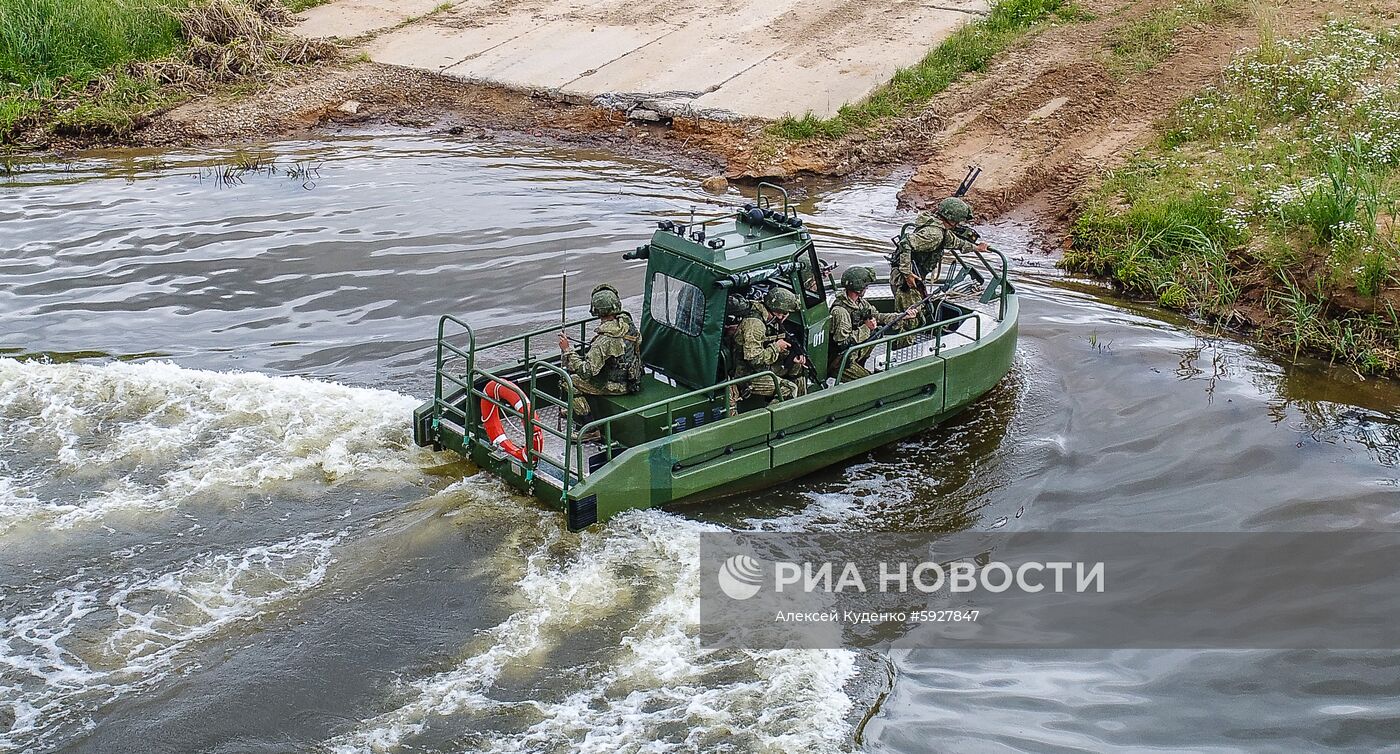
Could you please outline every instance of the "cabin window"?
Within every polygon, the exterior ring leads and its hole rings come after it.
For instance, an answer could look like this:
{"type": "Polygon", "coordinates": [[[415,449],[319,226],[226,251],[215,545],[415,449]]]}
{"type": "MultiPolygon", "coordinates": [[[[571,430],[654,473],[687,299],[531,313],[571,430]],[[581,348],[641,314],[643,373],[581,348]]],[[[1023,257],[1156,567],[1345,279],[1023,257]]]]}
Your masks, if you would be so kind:
{"type": "Polygon", "coordinates": [[[654,273],[651,280],[650,305],[650,312],[652,320],[694,337],[701,334],[706,306],[705,298],[699,288],[686,282],[673,278],[661,273],[654,273]]]}
{"type": "Polygon", "coordinates": [[[805,305],[809,308],[818,304],[825,300],[824,286],[820,274],[820,268],[818,259],[816,255],[815,247],[809,247],[807,251],[797,254],[794,260],[797,270],[800,287],[804,295],[805,305]]]}

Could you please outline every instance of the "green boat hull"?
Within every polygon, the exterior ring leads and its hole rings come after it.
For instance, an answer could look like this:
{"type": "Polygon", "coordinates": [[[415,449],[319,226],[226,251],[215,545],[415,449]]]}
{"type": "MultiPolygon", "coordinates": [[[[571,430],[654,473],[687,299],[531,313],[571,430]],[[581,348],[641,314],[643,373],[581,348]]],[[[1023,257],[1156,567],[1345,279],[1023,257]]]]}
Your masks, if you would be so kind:
{"type": "Polygon", "coordinates": [[[1003,321],[980,339],[867,377],[764,406],[625,449],[565,492],[545,475],[506,455],[471,431],[457,433],[448,425],[431,426],[432,402],[417,411],[418,442],[459,452],[518,489],[568,513],[570,529],[604,521],[623,511],[694,503],[766,488],[800,477],[934,427],[958,414],[994,387],[1011,370],[1018,333],[1018,298],[1011,294],[1003,321]]]}

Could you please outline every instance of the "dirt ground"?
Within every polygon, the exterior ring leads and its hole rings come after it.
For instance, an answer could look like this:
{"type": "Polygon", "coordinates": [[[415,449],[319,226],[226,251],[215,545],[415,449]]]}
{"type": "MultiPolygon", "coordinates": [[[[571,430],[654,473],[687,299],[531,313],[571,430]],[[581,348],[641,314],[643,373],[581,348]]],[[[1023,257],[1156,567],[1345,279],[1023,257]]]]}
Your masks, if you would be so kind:
{"type": "Polygon", "coordinates": [[[395,66],[365,62],[315,69],[269,84],[256,93],[210,97],[180,107],[158,117],[136,136],[145,145],[230,141],[383,124],[485,139],[506,131],[520,137],[599,145],[622,153],[652,156],[736,179],[846,176],[912,166],[914,172],[901,197],[909,207],[925,206],[950,191],[972,163],[984,170],[971,196],[981,222],[1010,213],[1057,233],[1073,210],[1076,194],[1103,171],[1125,160],[1177,103],[1216,78],[1231,56],[1256,42],[1260,15],[1282,36],[1315,26],[1343,6],[1305,0],[1289,0],[1218,25],[1185,27],[1176,35],[1172,54],[1146,73],[1118,73],[1109,65],[1113,30],[1154,10],[1170,7],[1174,0],[1085,0],[1079,5],[1091,18],[1046,28],[999,56],[984,73],[969,75],[911,115],[885,123],[880,129],[832,141],[786,142],[766,132],[764,121],[717,121],[677,116],[661,124],[631,122],[622,111],[571,103],[564,97],[519,92],[395,66]]]}

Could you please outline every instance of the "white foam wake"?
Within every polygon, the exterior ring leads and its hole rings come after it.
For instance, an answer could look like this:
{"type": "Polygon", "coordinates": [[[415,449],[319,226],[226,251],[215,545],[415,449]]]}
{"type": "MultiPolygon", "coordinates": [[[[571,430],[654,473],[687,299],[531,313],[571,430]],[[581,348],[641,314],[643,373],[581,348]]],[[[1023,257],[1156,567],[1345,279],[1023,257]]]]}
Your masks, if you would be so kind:
{"type": "Polygon", "coordinates": [[[490,728],[503,717],[526,720],[519,729],[490,734],[490,752],[569,750],[588,752],[744,750],[781,752],[839,750],[851,739],[847,718],[852,703],[844,688],[856,672],[854,653],[843,650],[716,651],[703,648],[689,628],[698,620],[699,571],[698,534],[708,526],[657,511],[639,511],[614,518],[604,530],[582,535],[577,551],[559,562],[556,555],[568,536],[553,528],[528,558],[526,572],[516,586],[526,605],[487,633],[483,647],[451,669],[407,684],[403,704],[364,723],[330,745],[338,753],[407,751],[409,741],[447,718],[469,721],[485,712],[492,716],[479,727],[490,728]],[[619,635],[603,641],[612,657],[585,667],[551,667],[545,672],[583,679],[584,687],[557,700],[513,700],[497,686],[505,675],[549,662],[548,651],[573,631],[592,631],[620,620],[619,635]]]}
{"type": "Polygon", "coordinates": [[[129,693],[151,686],[180,667],[189,647],[226,631],[231,625],[259,617],[322,583],[333,560],[332,550],[345,533],[332,534],[309,534],[271,545],[256,546],[238,553],[208,553],[165,573],[138,572],[111,584],[96,584],[82,572],[53,593],[47,606],[0,621],[0,751],[36,748],[59,728],[74,724],[74,719],[129,693]]]}
{"type": "Polygon", "coordinates": [[[22,522],[64,527],[101,517],[115,510],[172,508],[195,496],[244,494],[291,482],[327,484],[416,473],[422,456],[412,448],[408,418],[416,401],[405,395],[298,378],[184,369],[169,363],[53,364],[0,359],[0,452],[22,460],[26,468],[20,477],[0,466],[0,532],[22,522]]]}

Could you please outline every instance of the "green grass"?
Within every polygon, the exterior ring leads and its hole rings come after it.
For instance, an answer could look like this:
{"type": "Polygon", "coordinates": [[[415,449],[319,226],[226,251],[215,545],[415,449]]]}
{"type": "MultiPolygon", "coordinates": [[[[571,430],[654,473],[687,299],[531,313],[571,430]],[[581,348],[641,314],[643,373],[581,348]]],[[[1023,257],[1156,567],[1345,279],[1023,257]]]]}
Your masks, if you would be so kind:
{"type": "Polygon", "coordinates": [[[291,11],[295,13],[299,12],[328,3],[331,0],[284,0],[284,5],[291,11]]]}
{"type": "Polygon", "coordinates": [[[164,102],[156,82],[129,75],[120,69],[128,62],[161,58],[181,47],[180,24],[173,11],[185,0],[3,0],[6,9],[0,16],[0,144],[25,125],[43,121],[56,132],[74,134],[112,134],[128,131],[143,110],[164,102]],[[74,105],[55,106],[56,101],[76,101],[74,105]]]}
{"type": "Polygon", "coordinates": [[[1176,51],[1176,37],[1186,26],[1213,24],[1243,15],[1244,0],[1187,0],[1176,5],[1155,10],[1118,28],[1111,34],[1110,47],[1113,68],[1120,72],[1144,72],[1153,68],[1176,51]]]}
{"type": "Polygon", "coordinates": [[[177,5],[176,0],[4,0],[5,10],[0,16],[0,81],[28,90],[51,91],[59,79],[84,80],[127,61],[154,59],[172,53],[180,44],[179,23],[170,10],[177,5]]]}
{"type": "Polygon", "coordinates": [[[1182,104],[1161,126],[1159,142],[1110,174],[1086,202],[1072,229],[1073,248],[1064,255],[1065,267],[1111,278],[1129,292],[1154,298],[1161,304],[1225,321],[1238,321],[1245,310],[1268,338],[1296,352],[1317,352],[1361,370],[1400,373],[1400,322],[1393,313],[1400,296],[1400,237],[1395,220],[1400,212],[1400,32],[1333,23],[1302,39],[1263,39],[1259,48],[1232,61],[1219,83],[1182,104]]]}
{"type": "MultiPolygon", "coordinates": [[[[329,45],[307,45],[292,39],[277,28],[288,16],[277,0],[0,0],[0,146],[8,147],[23,137],[42,143],[52,135],[105,139],[126,135],[152,111],[172,105],[196,91],[207,92],[217,85],[231,85],[284,64],[310,61],[333,53],[329,45]]],[[[292,0],[303,8],[308,0],[292,0]]]]}
{"type": "Polygon", "coordinates": [[[1066,0],[999,0],[984,19],[960,28],[927,54],[919,63],[899,71],[885,84],[860,103],[843,106],[832,118],[819,118],[810,112],[800,117],[789,116],[776,121],[769,129],[776,135],[793,141],[815,138],[837,138],[887,118],[906,114],[916,105],[926,102],[945,89],[964,74],[984,70],[991,59],[1018,38],[1049,18],[1070,19],[1079,18],[1079,11],[1066,0]]]}

